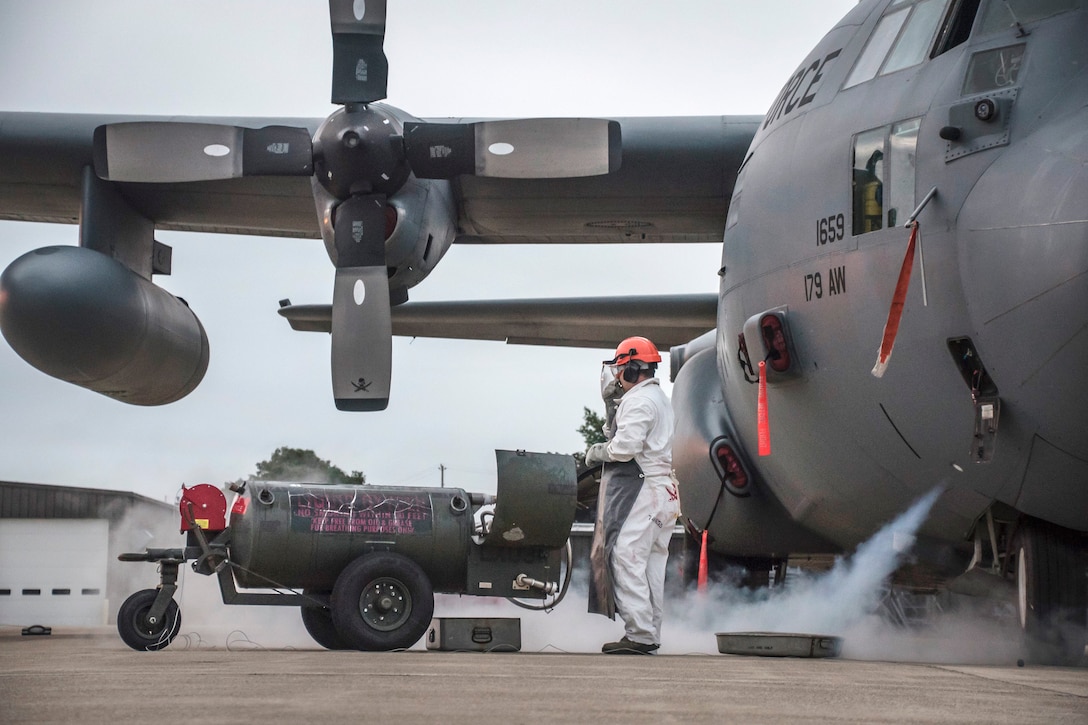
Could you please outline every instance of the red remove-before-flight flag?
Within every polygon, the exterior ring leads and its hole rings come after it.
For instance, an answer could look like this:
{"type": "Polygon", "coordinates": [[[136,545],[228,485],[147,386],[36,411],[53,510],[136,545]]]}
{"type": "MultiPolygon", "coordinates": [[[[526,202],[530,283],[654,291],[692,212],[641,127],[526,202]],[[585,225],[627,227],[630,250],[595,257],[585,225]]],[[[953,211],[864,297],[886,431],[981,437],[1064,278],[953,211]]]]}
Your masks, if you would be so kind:
{"type": "Polygon", "coordinates": [[[916,220],[912,225],[908,244],[901,268],[885,327],[876,363],[871,372],[874,377],[882,377],[887,368],[899,327],[911,276],[919,226],[916,220]]]}

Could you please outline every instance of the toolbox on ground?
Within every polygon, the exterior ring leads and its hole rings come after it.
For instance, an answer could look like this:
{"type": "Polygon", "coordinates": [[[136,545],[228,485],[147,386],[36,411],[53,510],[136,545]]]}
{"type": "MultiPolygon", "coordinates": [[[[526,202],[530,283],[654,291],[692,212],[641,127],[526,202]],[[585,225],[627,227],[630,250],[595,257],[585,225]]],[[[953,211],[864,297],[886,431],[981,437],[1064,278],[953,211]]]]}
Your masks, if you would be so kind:
{"type": "Polygon", "coordinates": [[[428,650],[449,651],[497,652],[516,652],[521,650],[520,618],[433,618],[424,639],[428,650]]]}

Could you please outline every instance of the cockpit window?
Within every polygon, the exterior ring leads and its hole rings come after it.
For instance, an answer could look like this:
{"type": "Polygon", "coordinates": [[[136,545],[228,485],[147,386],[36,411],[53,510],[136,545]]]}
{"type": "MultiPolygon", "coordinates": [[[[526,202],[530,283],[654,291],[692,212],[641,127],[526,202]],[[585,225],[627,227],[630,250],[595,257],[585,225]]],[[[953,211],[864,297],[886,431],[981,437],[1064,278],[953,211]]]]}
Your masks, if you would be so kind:
{"type": "Polygon", "coordinates": [[[980,0],[955,0],[955,4],[952,10],[948,15],[943,26],[932,57],[936,57],[964,43],[968,39],[980,5],[980,0]]]}
{"type": "Polygon", "coordinates": [[[886,54],[894,42],[909,13],[909,8],[904,8],[881,18],[864,51],[859,58],[844,87],[848,88],[875,77],[886,54]]]}
{"type": "Polygon", "coordinates": [[[852,231],[855,236],[883,228],[884,167],[886,127],[858,134],[855,139],[853,169],[853,216],[852,231]]]}
{"type": "Polygon", "coordinates": [[[913,208],[915,194],[916,162],[915,154],[920,118],[914,118],[858,134],[854,140],[852,181],[853,211],[852,231],[855,236],[902,224],[913,208]]]}
{"type": "Polygon", "coordinates": [[[889,73],[916,65],[922,62],[928,53],[938,25],[943,14],[945,0],[924,0],[916,5],[912,15],[895,46],[884,65],[882,73],[889,73]]]}
{"type": "Polygon", "coordinates": [[[1021,26],[1079,7],[1084,0],[991,0],[984,11],[979,31],[983,35],[1021,26]]]}
{"type": "Polygon", "coordinates": [[[878,73],[882,75],[916,65],[926,59],[949,0],[904,0],[892,4],[878,23],[864,50],[843,87],[849,88],[874,78],[878,73]]]}
{"type": "Polygon", "coordinates": [[[888,185],[890,192],[890,197],[885,216],[889,227],[902,225],[912,212],[915,204],[916,152],[917,139],[921,118],[916,118],[892,124],[888,137],[889,159],[888,167],[891,173],[888,185]]]}
{"type": "Polygon", "coordinates": [[[963,96],[972,95],[1016,85],[1025,54],[1026,44],[1020,44],[978,52],[972,55],[965,78],[962,92],[963,96]]]}

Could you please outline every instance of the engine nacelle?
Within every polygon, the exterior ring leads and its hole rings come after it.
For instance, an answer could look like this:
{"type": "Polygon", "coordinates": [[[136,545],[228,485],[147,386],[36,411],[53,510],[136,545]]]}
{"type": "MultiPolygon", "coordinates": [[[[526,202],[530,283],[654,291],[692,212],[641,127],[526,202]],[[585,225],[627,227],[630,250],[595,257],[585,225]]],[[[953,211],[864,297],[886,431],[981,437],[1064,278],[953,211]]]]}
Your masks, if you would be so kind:
{"type": "Polygon", "coordinates": [[[715,350],[703,348],[684,363],[676,376],[672,399],[676,422],[673,446],[673,465],[680,482],[681,506],[689,532],[708,531],[710,550],[730,556],[783,556],[793,553],[837,552],[834,545],[795,522],[773,493],[763,484],[757,468],[745,456],[724,401],[716,365],[715,350]]]}
{"type": "Polygon", "coordinates": [[[380,175],[366,182],[374,191],[389,194],[387,204],[385,261],[388,268],[391,301],[398,304],[408,300],[408,290],[428,276],[451,245],[457,233],[457,213],[451,182],[447,180],[419,179],[387,157],[389,142],[402,136],[404,122],[420,120],[402,110],[385,104],[375,103],[367,106],[341,109],[329,117],[318,130],[316,142],[318,148],[344,143],[347,138],[353,139],[346,152],[340,147],[336,161],[347,163],[344,167],[328,165],[333,161],[319,153],[315,176],[311,182],[321,234],[331,260],[336,264],[337,258],[334,231],[335,210],[349,194],[352,187],[343,185],[342,179],[351,177],[358,166],[373,166],[380,175]]]}
{"type": "Polygon", "coordinates": [[[450,185],[447,181],[421,180],[412,177],[389,201],[389,206],[397,211],[396,226],[386,242],[386,254],[391,290],[412,288],[428,276],[451,245],[456,235],[456,210],[450,185]]]}
{"type": "Polygon", "coordinates": [[[210,344],[201,323],[185,303],[104,254],[80,247],[54,246],[31,251],[12,262],[0,276],[0,331],[14,350],[31,365],[49,375],[124,402],[139,405],[161,405],[179,400],[197,387],[207,370],[210,344]]]}

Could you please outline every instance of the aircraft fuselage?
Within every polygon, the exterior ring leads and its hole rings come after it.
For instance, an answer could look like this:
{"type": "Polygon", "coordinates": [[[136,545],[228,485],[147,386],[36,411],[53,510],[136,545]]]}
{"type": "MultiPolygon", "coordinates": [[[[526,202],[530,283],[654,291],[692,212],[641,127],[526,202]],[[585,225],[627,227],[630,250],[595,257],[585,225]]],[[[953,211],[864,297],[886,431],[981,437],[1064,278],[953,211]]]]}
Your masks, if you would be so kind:
{"type": "MultiPolygon", "coordinates": [[[[755,489],[771,492],[790,522],[836,546],[851,549],[934,485],[947,488],[921,533],[963,546],[973,526],[995,501],[1070,530],[1088,531],[1088,406],[1083,405],[1088,353],[1088,131],[1088,11],[1078,5],[1012,28],[982,2],[969,37],[941,39],[958,12],[939,2],[903,6],[875,0],[860,4],[804,60],[764,119],[736,184],[724,238],[716,351],[721,398],[709,404],[720,413],[693,412],[683,390],[678,390],[678,416],[704,418],[689,435],[734,437],[747,455],[755,489]],[[905,223],[933,188],[937,191],[918,214],[919,238],[892,357],[882,378],[872,373],[911,232],[905,223]],[[792,358],[785,373],[767,366],[771,456],[757,456],[757,364],[774,350],[773,329],[761,336],[761,317],[776,311],[787,329],[777,331],[792,358]],[[945,6],[946,25],[926,32],[919,61],[907,66],[898,45],[879,53],[875,48],[890,26],[907,39],[913,22],[924,23],[925,6],[945,6]],[[890,15],[915,13],[904,25],[890,15]]],[[[713,481],[687,496],[684,508],[698,528],[707,528],[724,554],[782,553],[772,530],[756,545],[728,511],[754,505],[713,481]]],[[[690,476],[708,478],[709,465],[700,458],[690,476]]]]}

